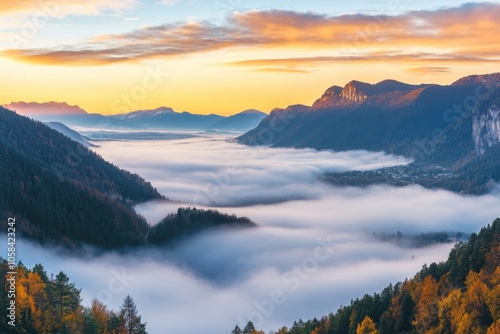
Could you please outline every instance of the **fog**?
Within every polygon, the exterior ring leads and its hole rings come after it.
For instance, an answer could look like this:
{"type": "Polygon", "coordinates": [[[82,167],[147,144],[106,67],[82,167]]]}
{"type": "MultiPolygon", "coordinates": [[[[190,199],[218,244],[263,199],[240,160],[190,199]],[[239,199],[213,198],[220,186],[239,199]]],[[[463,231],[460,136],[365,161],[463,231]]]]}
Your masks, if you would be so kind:
{"type": "Polygon", "coordinates": [[[294,199],[315,199],[321,197],[327,187],[316,181],[317,177],[322,171],[364,170],[408,163],[406,159],[377,152],[355,151],[334,153],[330,151],[318,151],[310,149],[290,149],[258,147],[249,147],[226,141],[227,137],[209,136],[207,137],[173,141],[133,141],[107,144],[103,143],[97,152],[107,159],[119,166],[139,174],[154,184],[160,192],[171,199],[200,205],[225,206],[232,206],[278,202],[294,199]]]}
{"type": "Polygon", "coordinates": [[[129,293],[134,299],[150,333],[198,333],[217,334],[229,333],[237,323],[242,327],[249,319],[266,331],[292,325],[293,321],[325,315],[367,293],[380,292],[386,285],[411,277],[426,263],[446,260],[452,243],[417,249],[404,248],[372,237],[372,232],[394,233],[399,230],[406,234],[431,231],[477,231],[496,217],[500,201],[498,193],[477,197],[466,197],[439,190],[427,190],[417,186],[398,188],[380,186],[365,188],[338,188],[320,183],[316,177],[325,171],[375,168],[405,163],[405,159],[380,153],[356,151],[340,153],[299,149],[250,148],[228,141],[223,137],[212,136],[168,141],[135,141],[103,142],[95,150],[106,159],[123,168],[139,173],[174,202],[152,202],[139,205],[135,209],[153,225],[180,206],[215,207],[221,211],[251,218],[260,226],[252,229],[208,231],[168,248],[143,249],[127,255],[109,254],[87,259],[63,257],[55,250],[45,250],[24,241],[19,246],[19,258],[29,267],[40,261],[50,273],[66,272],[81,290],[84,301],[88,305],[93,298],[100,298],[113,309],[118,309],[124,297],[129,293]]]}

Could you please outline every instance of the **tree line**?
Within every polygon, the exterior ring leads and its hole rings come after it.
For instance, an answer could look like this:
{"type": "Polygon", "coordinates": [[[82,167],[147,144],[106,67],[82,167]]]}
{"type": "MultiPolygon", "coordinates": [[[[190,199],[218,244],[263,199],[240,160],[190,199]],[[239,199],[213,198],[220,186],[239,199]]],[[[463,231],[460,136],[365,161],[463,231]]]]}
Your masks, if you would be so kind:
{"type": "Polygon", "coordinates": [[[101,301],[94,299],[89,307],[82,305],[81,292],[64,272],[49,277],[41,264],[37,264],[31,270],[20,262],[15,269],[16,274],[16,307],[15,326],[9,325],[7,320],[9,300],[8,295],[9,289],[7,279],[7,272],[12,272],[6,260],[0,258],[0,278],[2,290],[0,294],[0,315],[2,319],[0,323],[0,332],[14,334],[146,334],[146,324],[142,322],[141,317],[138,313],[134,300],[129,295],[125,298],[119,311],[108,310],[106,306],[101,301]]]}

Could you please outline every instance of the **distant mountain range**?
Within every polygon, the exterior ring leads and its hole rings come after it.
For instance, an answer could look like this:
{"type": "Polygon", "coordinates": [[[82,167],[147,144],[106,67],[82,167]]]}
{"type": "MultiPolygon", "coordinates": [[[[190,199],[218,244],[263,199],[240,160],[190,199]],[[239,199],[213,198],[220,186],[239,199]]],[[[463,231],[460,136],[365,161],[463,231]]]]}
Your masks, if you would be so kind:
{"type": "Polygon", "coordinates": [[[19,115],[20,114],[27,116],[48,115],[60,114],[69,115],[83,115],[87,114],[83,109],[78,106],[71,106],[64,102],[55,102],[53,101],[44,103],[28,102],[21,102],[13,102],[3,107],[7,108],[7,109],[19,111],[19,115]]]}
{"type": "Polygon", "coordinates": [[[104,129],[133,129],[137,130],[150,129],[189,130],[203,131],[207,130],[230,131],[237,131],[244,132],[256,127],[267,114],[256,110],[246,110],[237,114],[227,117],[214,114],[203,115],[186,112],[176,112],[172,108],[162,107],[150,110],[140,110],[118,115],[89,114],[79,107],[57,102],[37,103],[14,102],[3,106],[20,114],[45,122],[59,122],[69,126],[74,126],[104,129]]]}
{"type": "Polygon", "coordinates": [[[415,86],[391,80],[385,80],[374,85],[353,80],[343,87],[331,86],[311,107],[300,105],[291,106],[285,109],[275,109],[254,129],[239,137],[239,142],[250,145],[268,145],[276,147],[306,147],[318,149],[329,149],[339,151],[360,149],[398,154],[414,159],[416,164],[440,164],[449,168],[453,172],[463,172],[466,166],[480,174],[483,184],[475,190],[477,184],[472,174],[468,176],[469,181],[453,190],[468,192],[485,191],[484,182],[500,181],[500,175],[493,171],[500,170],[500,160],[494,160],[500,141],[500,73],[484,75],[476,75],[463,78],[447,86],[429,84],[415,86]],[[478,165],[478,161],[482,161],[487,158],[490,165],[478,165]],[[483,171],[483,166],[489,170],[485,176],[483,171]]]}

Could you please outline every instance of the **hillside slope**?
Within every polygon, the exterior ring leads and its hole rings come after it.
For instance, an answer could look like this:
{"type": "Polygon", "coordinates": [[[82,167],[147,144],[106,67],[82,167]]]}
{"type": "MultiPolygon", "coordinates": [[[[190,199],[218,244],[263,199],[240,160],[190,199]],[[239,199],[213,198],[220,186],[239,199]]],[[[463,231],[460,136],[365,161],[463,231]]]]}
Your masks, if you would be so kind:
{"type": "Polygon", "coordinates": [[[1,221],[5,224],[7,216],[15,216],[18,221],[18,231],[41,242],[62,243],[72,247],[85,243],[106,248],[144,244],[148,227],[146,222],[130,208],[130,204],[155,199],[163,198],[150,184],[138,176],[117,168],[86,148],[43,124],[18,115],[0,107],[0,150],[2,158],[0,164],[0,209],[1,221]]]}

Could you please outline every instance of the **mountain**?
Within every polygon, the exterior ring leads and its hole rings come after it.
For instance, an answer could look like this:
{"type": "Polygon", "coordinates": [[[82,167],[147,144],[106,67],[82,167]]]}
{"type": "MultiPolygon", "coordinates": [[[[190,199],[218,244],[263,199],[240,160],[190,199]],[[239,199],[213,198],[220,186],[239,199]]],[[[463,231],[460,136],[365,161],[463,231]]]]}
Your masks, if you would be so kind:
{"type": "Polygon", "coordinates": [[[484,75],[472,75],[465,77],[462,78],[452,83],[452,86],[477,85],[481,85],[487,87],[489,87],[497,82],[500,82],[500,73],[492,73],[494,74],[484,75]]]}
{"type": "Polygon", "coordinates": [[[215,130],[238,131],[247,131],[256,127],[267,115],[267,114],[257,110],[253,109],[249,109],[223,119],[217,122],[209,127],[210,130],[215,130]]]}
{"type": "Polygon", "coordinates": [[[312,107],[314,109],[319,109],[330,108],[347,103],[358,102],[358,103],[362,102],[371,96],[378,95],[386,93],[406,91],[414,90],[426,87],[427,85],[411,85],[393,80],[385,80],[374,85],[357,81],[352,81],[346,84],[344,88],[337,86],[333,86],[326,90],[322,97],[315,102],[312,107]]]}
{"type": "Polygon", "coordinates": [[[358,149],[391,153],[405,156],[414,160],[416,164],[440,164],[456,170],[478,159],[481,154],[498,144],[500,136],[498,105],[497,101],[500,87],[499,73],[463,78],[448,86],[432,85],[414,86],[387,80],[374,85],[353,81],[341,89],[337,86],[330,87],[311,107],[300,107],[294,106],[284,109],[275,109],[257,127],[238,138],[239,143],[251,145],[270,145],[276,147],[290,147],[324,149],[329,149],[338,151],[358,149]]]}
{"type": "Polygon", "coordinates": [[[212,114],[207,115],[195,114],[187,112],[177,112],[169,107],[161,107],[149,110],[139,110],[116,115],[89,114],[77,106],[70,106],[64,102],[31,103],[21,102],[14,102],[4,106],[17,113],[46,123],[53,122],[62,123],[67,126],[117,130],[137,130],[152,129],[183,130],[204,131],[208,130],[237,131],[247,131],[257,126],[266,114],[256,110],[247,110],[228,117],[212,114]]]}
{"type": "Polygon", "coordinates": [[[140,120],[158,116],[164,114],[169,114],[171,115],[176,113],[172,108],[168,107],[161,107],[151,110],[140,110],[114,116],[112,117],[114,118],[122,120],[127,120],[138,119],[140,120]]]}
{"type": "Polygon", "coordinates": [[[135,127],[154,129],[196,130],[206,129],[224,118],[223,116],[215,115],[216,114],[205,115],[193,114],[185,111],[179,113],[170,108],[163,107],[151,110],[141,110],[119,115],[108,116],[107,119],[114,120],[125,121],[135,127]]]}
{"type": "Polygon", "coordinates": [[[64,102],[56,102],[53,101],[49,102],[42,103],[30,102],[13,102],[3,106],[6,108],[11,110],[15,110],[18,114],[27,116],[46,115],[83,115],[87,114],[83,109],[76,105],[72,106],[64,102]]]}
{"type": "Polygon", "coordinates": [[[0,108],[0,172],[0,221],[3,228],[9,216],[17,218],[16,231],[25,236],[44,243],[59,244],[72,248],[85,244],[106,248],[114,248],[145,244],[148,227],[147,223],[133,211],[130,204],[164,198],[150,184],[138,176],[120,169],[104,160],[82,145],[41,123],[19,115],[4,108],[0,108]]]}
{"type": "Polygon", "coordinates": [[[61,123],[57,122],[47,122],[46,125],[55,130],[61,133],[74,141],[75,141],[87,147],[95,147],[97,146],[89,142],[87,138],[81,135],[77,132],[73,130],[61,123]]]}
{"type": "Polygon", "coordinates": [[[500,219],[496,219],[493,223],[486,226],[478,234],[473,233],[468,242],[456,244],[449,254],[448,261],[423,266],[422,270],[411,279],[386,287],[382,292],[371,295],[366,294],[360,299],[352,300],[350,305],[340,307],[336,312],[306,321],[299,320],[294,322],[291,328],[282,327],[276,333],[291,334],[329,333],[333,334],[356,333],[377,333],[381,334],[400,333],[500,333],[500,219]]]}
{"type": "Polygon", "coordinates": [[[56,122],[61,123],[67,126],[72,126],[94,128],[106,128],[121,129],[134,128],[133,124],[129,124],[119,120],[114,120],[99,114],[89,114],[84,110],[77,106],[71,106],[64,102],[48,102],[44,103],[30,102],[14,102],[3,106],[6,108],[17,113],[45,123],[56,122]]]}

